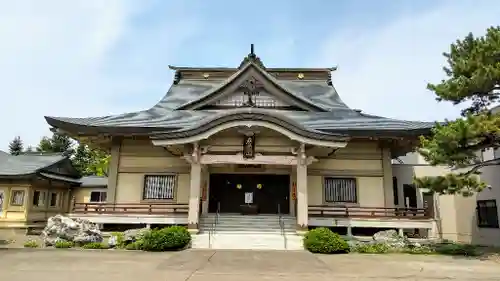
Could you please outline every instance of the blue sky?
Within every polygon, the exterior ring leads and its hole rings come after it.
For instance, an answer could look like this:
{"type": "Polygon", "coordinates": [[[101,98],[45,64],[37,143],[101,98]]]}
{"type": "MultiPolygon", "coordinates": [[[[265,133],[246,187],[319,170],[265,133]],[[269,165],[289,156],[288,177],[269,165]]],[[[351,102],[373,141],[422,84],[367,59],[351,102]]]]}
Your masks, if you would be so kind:
{"type": "Polygon", "coordinates": [[[426,82],[438,82],[443,76],[441,69],[444,63],[442,55],[453,41],[471,31],[480,35],[489,25],[499,25],[500,6],[493,0],[432,0],[333,0],[202,1],[198,0],[186,1],[154,0],[150,1],[86,0],[0,1],[0,117],[2,129],[0,133],[0,149],[6,149],[9,141],[19,134],[27,144],[36,145],[41,137],[49,134],[43,115],[81,117],[114,114],[145,109],[157,102],[168,89],[174,76],[167,65],[198,66],[237,66],[248,52],[251,43],[255,44],[256,52],[267,66],[284,67],[328,67],[337,65],[338,69],[332,76],[334,84],[344,101],[350,106],[372,114],[411,120],[439,120],[456,117],[460,110],[448,104],[435,102],[433,94],[426,90],[426,82]]]}

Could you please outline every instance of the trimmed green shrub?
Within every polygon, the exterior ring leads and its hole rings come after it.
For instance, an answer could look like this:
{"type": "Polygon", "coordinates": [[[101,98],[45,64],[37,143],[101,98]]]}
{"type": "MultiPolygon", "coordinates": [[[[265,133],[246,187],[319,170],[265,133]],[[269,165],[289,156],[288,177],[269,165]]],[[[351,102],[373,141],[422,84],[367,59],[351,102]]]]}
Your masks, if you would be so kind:
{"type": "Polygon", "coordinates": [[[168,251],[184,249],[190,244],[191,240],[191,236],[187,229],[181,226],[172,226],[167,228],[159,229],[155,229],[145,233],[143,237],[139,240],[141,244],[141,249],[147,251],[168,251]]]}
{"type": "Polygon", "coordinates": [[[361,243],[352,248],[352,251],[359,253],[376,254],[390,253],[391,249],[387,244],[379,243],[372,244],[366,243],[361,243]]]}
{"type": "Polygon", "coordinates": [[[425,255],[436,254],[436,252],[433,248],[426,245],[423,245],[418,247],[412,246],[414,247],[408,247],[404,248],[402,252],[404,253],[411,254],[423,254],[425,255]]]}
{"type": "Polygon", "coordinates": [[[304,248],[313,253],[333,254],[334,253],[349,253],[349,246],[347,242],[338,234],[333,232],[327,228],[317,228],[307,232],[303,240],[304,248]]]}
{"type": "Polygon", "coordinates": [[[29,240],[23,243],[25,244],[23,246],[26,248],[38,248],[39,246],[38,242],[34,240],[29,240]]]}
{"type": "Polygon", "coordinates": [[[54,246],[56,248],[72,248],[74,245],[74,243],[70,241],[66,241],[60,240],[61,241],[57,241],[54,246]]]}
{"type": "Polygon", "coordinates": [[[91,243],[87,243],[81,246],[84,249],[106,249],[108,248],[107,245],[104,244],[99,242],[89,242],[91,243]]]}

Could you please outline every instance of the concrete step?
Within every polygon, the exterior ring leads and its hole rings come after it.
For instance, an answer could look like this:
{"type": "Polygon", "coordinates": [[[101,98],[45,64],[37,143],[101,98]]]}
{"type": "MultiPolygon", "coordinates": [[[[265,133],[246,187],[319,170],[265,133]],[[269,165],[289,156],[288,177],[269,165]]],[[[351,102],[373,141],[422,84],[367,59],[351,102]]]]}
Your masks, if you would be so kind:
{"type": "MultiPolygon", "coordinates": [[[[270,220],[266,219],[266,220],[251,218],[253,219],[243,219],[229,218],[231,219],[225,218],[220,218],[217,223],[234,223],[232,222],[239,223],[261,223],[265,224],[268,223],[273,223],[278,224],[280,220],[276,219],[270,220]]],[[[201,217],[200,222],[212,223],[215,222],[215,219],[211,219],[202,218],[201,217]]],[[[285,224],[296,224],[296,220],[283,220],[282,222],[285,224]]]]}
{"type": "Polygon", "coordinates": [[[209,237],[209,234],[197,234],[193,236],[192,248],[205,249],[209,248],[216,249],[256,249],[279,250],[303,250],[302,241],[302,237],[297,235],[292,234],[284,236],[280,234],[245,233],[217,233],[209,237]]]}
{"type": "MultiPolygon", "coordinates": [[[[230,227],[243,226],[248,227],[269,228],[275,228],[279,229],[280,225],[277,223],[253,223],[243,222],[239,223],[233,222],[232,223],[228,222],[219,222],[216,226],[218,227],[216,228],[223,227],[230,227]]],[[[204,227],[209,228],[213,227],[213,223],[200,222],[200,227],[204,227]]],[[[295,225],[291,224],[284,224],[283,227],[286,228],[295,228],[295,225]]]]}

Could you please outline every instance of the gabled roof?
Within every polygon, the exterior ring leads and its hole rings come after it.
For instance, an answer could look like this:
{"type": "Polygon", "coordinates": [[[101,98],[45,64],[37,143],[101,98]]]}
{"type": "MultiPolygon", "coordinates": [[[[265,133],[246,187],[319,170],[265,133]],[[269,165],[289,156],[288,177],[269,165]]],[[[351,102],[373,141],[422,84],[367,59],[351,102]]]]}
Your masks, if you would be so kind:
{"type": "Polygon", "coordinates": [[[81,185],[81,187],[107,187],[108,183],[108,178],[105,176],[85,176],[80,179],[81,185]]]}
{"type": "Polygon", "coordinates": [[[59,181],[68,182],[74,185],[80,185],[80,176],[71,164],[71,162],[68,157],[61,154],[41,154],[11,155],[0,150],[0,178],[7,179],[28,179],[36,176],[42,178],[59,181]],[[62,174],[57,168],[61,168],[65,171],[62,174]]]}
{"type": "Polygon", "coordinates": [[[19,176],[28,175],[36,173],[45,168],[47,168],[60,162],[67,158],[59,154],[47,155],[19,155],[15,156],[1,151],[0,154],[0,176],[19,176]]]}
{"type": "Polygon", "coordinates": [[[299,92],[290,91],[283,85],[265,71],[257,64],[250,60],[251,61],[246,62],[244,66],[227,79],[216,86],[205,92],[195,99],[190,100],[176,108],[178,110],[189,109],[187,110],[200,109],[195,105],[200,105],[205,101],[216,96],[220,92],[232,84],[237,83],[239,78],[244,78],[245,74],[251,70],[255,70],[257,75],[261,75],[265,79],[284,93],[290,98],[299,102],[299,107],[303,107],[305,109],[309,108],[316,111],[327,111],[329,107],[325,107],[320,103],[316,102],[308,97],[303,95],[299,92]]]}

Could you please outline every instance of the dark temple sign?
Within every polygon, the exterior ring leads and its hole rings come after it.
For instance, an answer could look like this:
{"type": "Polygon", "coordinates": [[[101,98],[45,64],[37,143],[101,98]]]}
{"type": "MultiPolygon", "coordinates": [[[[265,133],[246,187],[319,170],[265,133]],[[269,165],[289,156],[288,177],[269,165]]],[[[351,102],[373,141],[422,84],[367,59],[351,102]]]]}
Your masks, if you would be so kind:
{"type": "Polygon", "coordinates": [[[254,158],[255,156],[255,136],[253,135],[251,136],[246,136],[244,137],[243,146],[243,157],[246,159],[254,158]]]}

